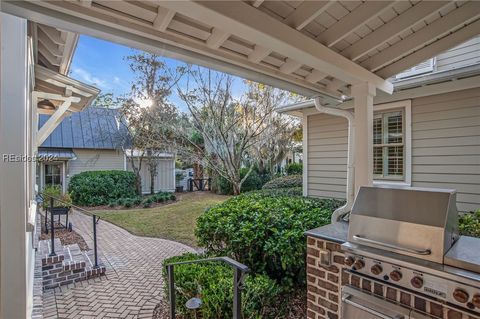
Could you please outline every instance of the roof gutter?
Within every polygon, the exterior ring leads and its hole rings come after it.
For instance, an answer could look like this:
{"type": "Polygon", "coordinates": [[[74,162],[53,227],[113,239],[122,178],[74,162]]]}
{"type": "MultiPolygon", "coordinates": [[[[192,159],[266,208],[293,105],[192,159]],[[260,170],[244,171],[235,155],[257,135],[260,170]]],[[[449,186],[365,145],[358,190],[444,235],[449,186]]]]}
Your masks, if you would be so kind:
{"type": "Polygon", "coordinates": [[[320,113],[343,117],[348,120],[348,140],[347,163],[347,174],[346,197],[347,201],[345,205],[335,210],[331,218],[332,223],[340,221],[343,217],[351,211],[354,199],[354,142],[355,132],[354,113],[346,110],[323,106],[321,103],[321,99],[317,97],[313,100],[309,100],[284,107],[277,111],[282,112],[290,112],[302,109],[313,107],[320,113]]]}

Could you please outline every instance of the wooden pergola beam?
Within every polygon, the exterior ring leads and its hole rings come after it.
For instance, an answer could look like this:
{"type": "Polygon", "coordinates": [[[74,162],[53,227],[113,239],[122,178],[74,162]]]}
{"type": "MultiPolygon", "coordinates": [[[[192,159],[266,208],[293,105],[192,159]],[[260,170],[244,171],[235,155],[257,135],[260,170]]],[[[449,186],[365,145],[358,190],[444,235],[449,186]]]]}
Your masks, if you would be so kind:
{"type": "Polygon", "coordinates": [[[162,5],[199,21],[204,21],[231,34],[238,36],[246,40],[266,47],[287,57],[292,57],[306,65],[324,72],[349,84],[369,82],[379,89],[389,93],[393,92],[393,85],[388,81],[366,70],[357,64],[294,29],[246,3],[239,1],[226,2],[210,1],[182,1],[180,2],[163,2],[162,5]]]}
{"type": "Polygon", "coordinates": [[[472,23],[453,33],[417,51],[397,62],[390,64],[376,73],[384,77],[389,77],[399,73],[404,70],[412,66],[422,62],[428,59],[432,56],[432,52],[443,52],[464,42],[478,34],[480,29],[480,19],[472,23]]]}
{"type": "Polygon", "coordinates": [[[367,23],[392,6],[396,2],[392,1],[366,1],[357,8],[348,14],[318,36],[317,39],[329,47],[334,45],[342,40],[361,26],[367,23]]]}
{"type": "Polygon", "coordinates": [[[331,6],[335,1],[305,1],[293,12],[289,16],[284,19],[284,23],[298,30],[302,29],[311,22],[317,17],[331,6]]]}
{"type": "MultiPolygon", "coordinates": [[[[368,59],[362,63],[364,67],[374,72],[392,63],[401,57],[409,54],[422,47],[425,43],[432,42],[433,39],[449,33],[459,27],[472,21],[480,16],[480,2],[472,1],[461,6],[461,7],[450,12],[446,15],[432,22],[432,23],[409,36],[368,59]]],[[[443,51],[431,51],[429,56],[430,58],[443,51]]],[[[405,66],[406,69],[415,65],[415,64],[405,66]]]]}
{"type": "Polygon", "coordinates": [[[377,48],[389,40],[400,34],[417,23],[430,16],[439,12],[437,11],[452,2],[446,1],[421,1],[393,19],[367,35],[363,38],[344,50],[341,54],[355,61],[371,51],[377,48]]]}
{"type": "Polygon", "coordinates": [[[156,19],[153,22],[153,27],[158,30],[164,32],[167,28],[173,18],[175,14],[175,11],[163,8],[164,7],[158,7],[156,19]]]}

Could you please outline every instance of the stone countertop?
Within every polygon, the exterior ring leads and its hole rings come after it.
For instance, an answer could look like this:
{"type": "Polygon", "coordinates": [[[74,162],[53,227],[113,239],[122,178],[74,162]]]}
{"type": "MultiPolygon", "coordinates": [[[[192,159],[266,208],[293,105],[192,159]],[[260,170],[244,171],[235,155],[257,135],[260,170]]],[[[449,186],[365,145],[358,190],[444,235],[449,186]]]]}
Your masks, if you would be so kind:
{"type": "Polygon", "coordinates": [[[461,236],[454,245],[447,253],[445,256],[445,263],[448,265],[459,268],[464,269],[478,273],[480,273],[480,238],[476,238],[467,236],[461,236]]]}
{"type": "Polygon", "coordinates": [[[348,223],[341,221],[342,222],[337,222],[316,228],[305,232],[305,235],[314,237],[327,240],[341,244],[347,241],[348,237],[348,223]]]}

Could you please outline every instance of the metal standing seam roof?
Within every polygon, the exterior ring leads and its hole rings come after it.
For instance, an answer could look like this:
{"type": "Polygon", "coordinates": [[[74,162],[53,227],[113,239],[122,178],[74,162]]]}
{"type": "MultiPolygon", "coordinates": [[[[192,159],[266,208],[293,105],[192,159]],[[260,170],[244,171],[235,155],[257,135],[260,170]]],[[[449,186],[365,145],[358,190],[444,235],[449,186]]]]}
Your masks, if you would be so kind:
{"type": "MultiPolygon", "coordinates": [[[[81,149],[119,149],[125,141],[126,129],[119,125],[117,117],[119,111],[114,109],[89,107],[83,111],[74,113],[66,117],[50,135],[40,147],[43,148],[58,148],[81,149]]],[[[39,128],[48,120],[49,115],[39,115],[39,128]]]]}
{"type": "Polygon", "coordinates": [[[72,149],[39,149],[39,150],[37,155],[39,159],[44,160],[63,160],[68,159],[68,160],[77,158],[76,157],[76,156],[72,149]]]}

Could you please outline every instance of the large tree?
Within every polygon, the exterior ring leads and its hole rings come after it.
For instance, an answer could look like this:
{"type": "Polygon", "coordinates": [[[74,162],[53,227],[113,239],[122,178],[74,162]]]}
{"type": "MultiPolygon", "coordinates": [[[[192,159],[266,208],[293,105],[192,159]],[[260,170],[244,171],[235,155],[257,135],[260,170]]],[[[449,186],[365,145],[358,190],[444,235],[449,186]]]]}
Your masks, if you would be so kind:
{"type": "Polygon", "coordinates": [[[122,118],[120,122],[128,132],[128,139],[123,147],[136,178],[136,190],[141,195],[141,173],[142,165],[147,165],[150,173],[150,192],[154,194],[154,182],[157,175],[158,159],[161,152],[174,152],[172,124],[178,119],[178,112],[175,106],[168,99],[172,92],[172,88],[176,85],[187,69],[183,66],[170,67],[163,58],[154,54],[140,52],[127,57],[131,71],[135,74],[130,93],[120,99],[120,113],[122,118]]]}
{"type": "Polygon", "coordinates": [[[236,98],[232,95],[233,78],[225,74],[197,68],[188,71],[189,82],[178,90],[180,96],[187,106],[190,114],[190,125],[184,125],[177,130],[186,142],[182,149],[183,153],[192,156],[229,181],[233,185],[233,194],[239,194],[243,183],[248,177],[256,164],[259,151],[278,136],[279,129],[270,129],[273,124],[278,128],[286,128],[285,124],[277,125],[280,118],[275,115],[274,109],[288,98],[288,94],[279,92],[272,88],[251,82],[244,83],[245,92],[240,96],[236,98]],[[243,167],[247,167],[247,173],[241,178],[239,170],[243,167]],[[200,134],[202,139],[194,138],[196,134],[200,134]]]}

